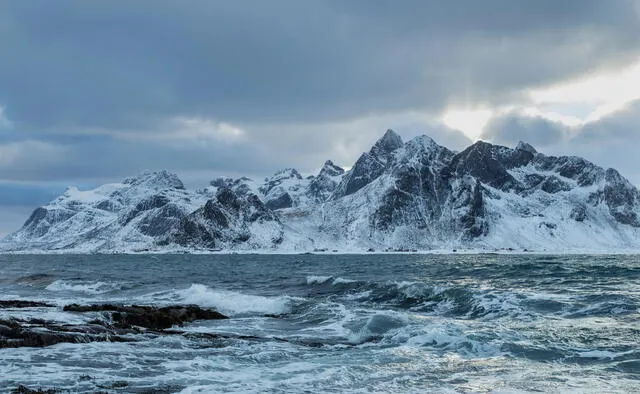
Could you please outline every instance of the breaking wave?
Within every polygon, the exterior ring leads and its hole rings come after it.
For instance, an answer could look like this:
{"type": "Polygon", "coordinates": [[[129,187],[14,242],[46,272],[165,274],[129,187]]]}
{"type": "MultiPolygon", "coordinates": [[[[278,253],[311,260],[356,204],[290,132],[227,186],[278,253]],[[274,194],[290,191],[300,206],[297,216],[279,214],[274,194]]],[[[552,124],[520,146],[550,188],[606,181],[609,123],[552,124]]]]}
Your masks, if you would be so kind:
{"type": "Polygon", "coordinates": [[[123,284],[118,282],[90,281],[74,280],[57,280],[45,287],[45,290],[56,292],[73,292],[84,293],[90,295],[98,295],[121,290],[127,287],[123,284]]]}
{"type": "Polygon", "coordinates": [[[271,297],[252,295],[226,290],[216,290],[202,284],[193,284],[185,289],[174,291],[178,301],[190,304],[196,304],[200,306],[214,308],[222,313],[230,315],[255,314],[275,314],[273,315],[288,313],[294,298],[285,296],[271,297]]]}

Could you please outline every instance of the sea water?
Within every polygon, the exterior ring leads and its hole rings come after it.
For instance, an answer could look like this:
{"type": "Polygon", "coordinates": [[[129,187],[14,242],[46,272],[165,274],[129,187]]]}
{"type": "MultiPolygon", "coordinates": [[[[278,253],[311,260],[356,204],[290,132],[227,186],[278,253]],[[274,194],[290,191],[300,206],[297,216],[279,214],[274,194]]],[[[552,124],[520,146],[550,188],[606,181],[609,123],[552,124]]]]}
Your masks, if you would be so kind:
{"type": "Polygon", "coordinates": [[[439,255],[24,255],[0,256],[0,300],[16,299],[46,301],[57,306],[50,308],[0,309],[0,319],[36,317],[64,324],[81,324],[92,317],[63,311],[64,304],[116,303],[146,305],[196,304],[228,314],[229,320],[197,321],[180,327],[181,335],[134,335],[133,342],[61,344],[48,347],[0,349],[0,392],[9,392],[21,385],[31,388],[55,388],[61,392],[192,393],[241,392],[306,393],[518,393],[537,392],[616,393],[640,392],[640,256],[439,255]]]}

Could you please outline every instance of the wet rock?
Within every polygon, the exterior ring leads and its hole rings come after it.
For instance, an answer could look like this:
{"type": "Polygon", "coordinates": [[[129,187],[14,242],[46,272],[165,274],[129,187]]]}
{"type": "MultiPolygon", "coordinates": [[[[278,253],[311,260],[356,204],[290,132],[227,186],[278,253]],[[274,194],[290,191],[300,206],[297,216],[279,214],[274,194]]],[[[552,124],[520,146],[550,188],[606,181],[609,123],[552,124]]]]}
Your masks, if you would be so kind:
{"type": "Polygon", "coordinates": [[[42,302],[35,301],[15,300],[0,300],[0,309],[17,308],[22,308],[45,307],[53,307],[54,305],[49,304],[42,302]]]}
{"type": "Polygon", "coordinates": [[[129,332],[120,332],[96,325],[58,325],[53,322],[50,322],[36,319],[28,321],[17,319],[11,319],[9,320],[0,320],[0,348],[39,347],[46,347],[61,343],[113,342],[128,342],[133,340],[120,336],[129,332]]]}
{"type": "MultiPolygon", "coordinates": [[[[158,335],[170,335],[172,331],[164,331],[172,327],[197,320],[204,320],[227,319],[225,315],[210,309],[204,309],[194,305],[160,307],[148,306],[127,306],[106,304],[102,305],[84,305],[72,304],[64,307],[65,312],[87,313],[98,312],[103,314],[103,319],[94,319],[82,324],[61,324],[40,319],[12,319],[0,320],[0,348],[39,347],[46,347],[61,343],[118,342],[129,342],[137,340],[135,335],[142,333],[154,333],[158,335]]],[[[23,307],[33,307],[50,306],[43,303],[29,302],[29,304],[17,304],[23,307]]]]}
{"type": "Polygon", "coordinates": [[[194,305],[160,307],[131,305],[133,306],[124,306],[108,304],[96,305],[84,305],[72,304],[64,307],[64,311],[71,312],[107,312],[110,316],[115,328],[128,329],[140,327],[156,330],[168,329],[175,325],[179,325],[197,320],[208,320],[227,319],[228,317],[214,310],[208,309],[204,309],[194,305]]]}
{"type": "Polygon", "coordinates": [[[54,394],[59,393],[59,390],[55,389],[45,389],[43,388],[31,389],[23,385],[19,385],[17,388],[11,391],[12,394],[54,394]]]}

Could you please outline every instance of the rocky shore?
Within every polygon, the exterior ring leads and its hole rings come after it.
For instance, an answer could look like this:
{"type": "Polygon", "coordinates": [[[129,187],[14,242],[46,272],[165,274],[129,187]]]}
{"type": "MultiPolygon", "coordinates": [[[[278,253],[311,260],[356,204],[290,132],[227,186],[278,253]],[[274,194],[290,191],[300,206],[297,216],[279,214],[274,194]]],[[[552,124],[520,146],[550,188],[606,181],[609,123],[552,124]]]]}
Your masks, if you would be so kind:
{"type": "MultiPolygon", "coordinates": [[[[209,320],[226,319],[226,316],[212,309],[204,309],[194,305],[180,305],[163,307],[132,305],[128,306],[110,304],[88,305],[71,304],[63,307],[63,311],[82,314],[92,314],[92,318],[81,324],[63,324],[53,321],[41,319],[23,319],[12,317],[0,319],[0,348],[35,347],[44,347],[62,343],[115,342],[129,342],[136,341],[136,334],[155,335],[164,335],[181,334],[181,332],[167,329],[197,320],[209,320]]],[[[0,310],[7,310],[27,308],[55,308],[55,306],[42,302],[15,300],[0,300],[0,310]]]]}

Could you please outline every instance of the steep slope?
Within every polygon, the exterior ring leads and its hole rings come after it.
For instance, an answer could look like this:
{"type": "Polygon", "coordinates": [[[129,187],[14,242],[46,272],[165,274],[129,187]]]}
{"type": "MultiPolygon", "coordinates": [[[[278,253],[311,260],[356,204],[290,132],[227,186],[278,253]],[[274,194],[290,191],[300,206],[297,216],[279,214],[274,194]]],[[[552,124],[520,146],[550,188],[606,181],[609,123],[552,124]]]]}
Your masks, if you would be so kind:
{"type": "Polygon", "coordinates": [[[344,177],[336,189],[333,196],[334,199],[353,194],[382,175],[392,165],[394,152],[403,146],[402,138],[393,131],[390,128],[374,145],[369,152],[363,153],[348,173],[344,177]]]}
{"type": "Polygon", "coordinates": [[[8,236],[2,243],[3,248],[18,250],[31,250],[35,249],[85,251],[112,251],[145,249],[151,247],[158,237],[166,236],[186,215],[204,202],[205,196],[185,190],[184,186],[176,175],[163,171],[157,172],[144,172],[138,176],[125,179],[122,183],[105,185],[89,191],[80,191],[76,188],[70,188],[61,196],[47,205],[37,208],[28,219],[20,230],[8,236]]]}
{"type": "Polygon", "coordinates": [[[331,160],[327,160],[324,164],[318,175],[312,178],[307,187],[305,193],[311,203],[321,203],[330,199],[340,184],[345,173],[344,169],[335,165],[331,160]]]}
{"type": "MultiPolygon", "coordinates": [[[[456,155],[424,135],[410,141],[400,147],[393,145],[381,166],[377,166],[372,177],[357,176],[359,189],[349,194],[336,193],[328,203],[302,210],[284,210],[283,222],[298,232],[306,233],[313,239],[315,248],[339,248],[414,249],[453,248],[467,247],[488,249],[503,248],[563,251],[640,249],[638,222],[640,203],[638,190],[613,169],[605,170],[581,158],[544,156],[528,144],[521,143],[514,149],[479,141],[456,155]]],[[[340,190],[346,190],[348,184],[363,170],[356,165],[343,179],[340,190]]],[[[358,163],[366,163],[374,154],[369,152],[360,157],[358,163]]]]}
{"type": "Polygon", "coordinates": [[[276,247],[283,242],[283,227],[276,215],[264,205],[257,195],[250,192],[240,193],[226,187],[221,187],[217,192],[214,198],[207,201],[203,207],[185,217],[168,238],[160,242],[161,245],[177,244],[186,247],[201,249],[267,249],[276,247]]]}

